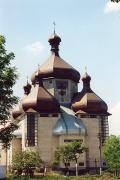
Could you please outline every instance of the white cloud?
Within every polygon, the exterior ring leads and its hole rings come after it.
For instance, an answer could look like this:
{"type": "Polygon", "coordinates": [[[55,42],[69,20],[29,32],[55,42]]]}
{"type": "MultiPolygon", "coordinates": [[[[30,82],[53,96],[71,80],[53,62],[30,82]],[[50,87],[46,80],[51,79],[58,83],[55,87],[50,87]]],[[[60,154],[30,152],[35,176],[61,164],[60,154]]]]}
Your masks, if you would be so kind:
{"type": "Polygon", "coordinates": [[[120,135],[120,102],[114,106],[111,110],[112,111],[110,111],[112,115],[109,117],[109,128],[110,134],[120,135]]]}
{"type": "Polygon", "coordinates": [[[35,42],[24,47],[23,49],[25,53],[29,56],[37,56],[41,54],[43,52],[44,48],[43,44],[41,42],[37,41],[38,42],[35,42]]]}
{"type": "Polygon", "coordinates": [[[117,3],[115,2],[108,1],[106,5],[105,4],[104,12],[107,13],[116,12],[120,11],[120,2],[117,3]]]}

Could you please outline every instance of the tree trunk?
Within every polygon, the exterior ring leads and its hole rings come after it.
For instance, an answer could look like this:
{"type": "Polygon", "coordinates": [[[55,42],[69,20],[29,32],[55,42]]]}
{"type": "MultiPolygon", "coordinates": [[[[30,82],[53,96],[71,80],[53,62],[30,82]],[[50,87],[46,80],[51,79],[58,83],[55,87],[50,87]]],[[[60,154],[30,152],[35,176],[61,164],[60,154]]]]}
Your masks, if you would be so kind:
{"type": "Polygon", "coordinates": [[[76,160],[76,176],[78,176],[78,164],[76,160]]]}
{"type": "Polygon", "coordinates": [[[68,174],[69,169],[68,171],[68,165],[65,165],[68,163],[64,163],[65,169],[65,174],[67,177],[68,174]]]}
{"type": "Polygon", "coordinates": [[[5,148],[6,157],[6,174],[7,176],[7,171],[8,167],[7,166],[8,166],[7,161],[8,157],[7,156],[7,148],[5,148]]]}
{"type": "Polygon", "coordinates": [[[115,169],[115,176],[117,176],[117,166],[115,169]]]}

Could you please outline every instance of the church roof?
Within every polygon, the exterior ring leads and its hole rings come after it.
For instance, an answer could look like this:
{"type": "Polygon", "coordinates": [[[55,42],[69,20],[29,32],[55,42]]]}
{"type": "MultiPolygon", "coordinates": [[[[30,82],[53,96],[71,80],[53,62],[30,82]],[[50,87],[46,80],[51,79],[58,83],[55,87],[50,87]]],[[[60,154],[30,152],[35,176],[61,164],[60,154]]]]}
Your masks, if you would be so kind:
{"type": "MultiPolygon", "coordinates": [[[[31,91],[29,91],[29,95],[28,93],[27,95],[25,90],[25,95],[24,97],[14,109],[13,108],[12,115],[15,120],[18,116],[19,116],[25,112],[28,112],[30,108],[31,109],[34,111],[41,113],[58,113],[60,110],[60,105],[56,98],[47,91],[43,86],[42,79],[40,80],[39,78],[39,82],[36,82],[37,83],[33,86],[32,87],[31,91]]],[[[38,80],[37,75],[36,77],[36,81],[38,80]]]]}
{"type": "Polygon", "coordinates": [[[15,107],[12,112],[12,115],[14,119],[15,119],[21,115],[24,111],[22,107],[22,99],[15,107]]]}
{"type": "Polygon", "coordinates": [[[38,71],[35,72],[32,76],[31,80],[33,83],[34,85],[35,79],[36,74],[42,78],[47,78],[52,77],[60,79],[68,79],[72,80],[76,82],[79,82],[80,76],[79,72],[66,62],[59,56],[57,56],[53,53],[47,60],[46,62],[39,67],[38,71]],[[38,72],[39,70],[39,74],[38,72]]]}
{"type": "Polygon", "coordinates": [[[59,56],[59,45],[61,41],[61,38],[55,32],[50,37],[48,41],[49,42],[51,46],[51,50],[52,54],[51,55],[43,65],[41,65],[38,69],[32,76],[31,80],[34,85],[35,81],[35,77],[37,73],[41,78],[48,78],[50,77],[62,79],[69,79],[74,81],[78,83],[80,79],[80,73],[65,61],[59,56]]]}
{"type": "Polygon", "coordinates": [[[95,93],[94,93],[90,87],[90,82],[91,78],[86,72],[82,79],[83,83],[83,90],[79,93],[77,93],[73,99],[72,104],[72,109],[78,114],[80,111],[81,110],[87,113],[93,114],[110,115],[107,111],[108,109],[107,104],[95,93]]]}
{"type": "Polygon", "coordinates": [[[60,106],[56,98],[49,93],[43,86],[44,85],[42,85],[38,83],[39,84],[37,84],[32,88],[30,93],[28,95],[22,102],[22,106],[24,110],[25,111],[26,111],[31,108],[32,109],[38,112],[45,113],[43,112],[48,113],[50,113],[59,112],[59,108],[60,106]]]}
{"type": "Polygon", "coordinates": [[[81,119],[77,118],[74,114],[74,113],[71,109],[61,106],[61,118],[59,118],[53,129],[53,134],[55,135],[70,134],[81,135],[85,135],[87,133],[86,130],[85,126],[82,121],[81,119]]]}
{"type": "Polygon", "coordinates": [[[107,112],[107,104],[98,96],[93,92],[89,92],[91,93],[85,93],[79,101],[74,101],[76,102],[72,103],[72,109],[74,109],[74,111],[82,110],[89,113],[95,113],[99,114],[100,113],[107,112]]]}
{"type": "MultiPolygon", "coordinates": [[[[31,79],[33,86],[30,85],[27,80],[27,85],[24,86],[25,95],[26,95],[22,100],[15,108],[13,111],[13,117],[16,118],[22,114],[22,113],[27,111],[30,109],[42,113],[50,113],[59,112],[60,110],[60,105],[56,98],[52,95],[44,88],[42,83],[42,79],[49,78],[64,79],[73,80],[73,81],[78,83],[80,79],[80,73],[65,61],[59,56],[59,45],[61,41],[61,39],[54,31],[53,35],[49,38],[48,42],[50,43],[51,47],[51,51],[52,53],[45,63],[38,67],[38,70],[33,74],[31,79]]],[[[81,113],[99,114],[110,115],[107,111],[108,109],[107,105],[99,96],[94,93],[90,87],[90,82],[91,78],[86,72],[82,78],[83,84],[83,90],[80,92],[75,94],[72,101],[72,105],[71,107],[74,111],[76,114],[81,113]]]]}

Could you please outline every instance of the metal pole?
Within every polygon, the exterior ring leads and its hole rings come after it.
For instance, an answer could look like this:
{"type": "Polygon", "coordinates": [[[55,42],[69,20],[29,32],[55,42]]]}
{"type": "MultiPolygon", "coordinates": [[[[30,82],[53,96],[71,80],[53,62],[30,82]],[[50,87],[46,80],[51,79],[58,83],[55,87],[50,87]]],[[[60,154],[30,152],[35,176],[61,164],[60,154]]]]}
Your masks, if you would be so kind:
{"type": "Polygon", "coordinates": [[[99,147],[100,159],[100,175],[102,175],[102,157],[101,148],[102,144],[101,139],[102,141],[101,137],[101,133],[99,133],[99,147]]]}

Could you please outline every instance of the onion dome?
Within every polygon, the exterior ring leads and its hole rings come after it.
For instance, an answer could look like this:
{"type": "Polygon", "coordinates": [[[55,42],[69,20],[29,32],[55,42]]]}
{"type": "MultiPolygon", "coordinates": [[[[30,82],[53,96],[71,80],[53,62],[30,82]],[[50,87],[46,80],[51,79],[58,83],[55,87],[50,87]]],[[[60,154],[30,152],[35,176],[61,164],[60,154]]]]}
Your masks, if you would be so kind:
{"type": "Polygon", "coordinates": [[[32,87],[31,84],[28,83],[28,79],[27,82],[27,84],[23,87],[24,89],[24,94],[28,95],[30,92],[32,87]]]}
{"type": "Polygon", "coordinates": [[[91,114],[96,114],[107,115],[111,115],[107,112],[108,108],[107,105],[99,96],[94,93],[90,87],[90,82],[91,78],[87,73],[87,71],[82,78],[83,84],[83,88],[81,92],[76,95],[73,99],[72,104],[72,108],[78,115],[78,111],[79,113],[81,109],[84,112],[91,114]]]}
{"type": "Polygon", "coordinates": [[[14,119],[15,119],[21,115],[24,111],[22,107],[22,100],[23,102],[24,98],[26,98],[26,96],[30,93],[31,89],[32,86],[28,83],[28,79],[27,78],[27,82],[25,86],[23,86],[24,91],[24,95],[25,94],[23,98],[19,103],[19,105],[18,103],[14,109],[13,108],[12,115],[14,119]]]}
{"type": "Polygon", "coordinates": [[[80,73],[70,65],[62,59],[59,55],[59,45],[61,41],[61,39],[54,31],[54,34],[49,38],[48,42],[49,42],[51,46],[51,50],[52,54],[51,55],[44,64],[42,64],[39,68],[32,76],[31,80],[34,85],[35,83],[35,77],[37,74],[38,73],[38,76],[41,78],[47,78],[51,77],[61,79],[69,79],[74,81],[78,83],[80,79],[80,73]],[[37,72],[39,71],[39,73],[37,72]]]}
{"type": "Polygon", "coordinates": [[[49,44],[50,42],[51,47],[51,51],[53,54],[54,52],[56,56],[59,56],[59,52],[58,54],[59,50],[59,45],[61,41],[61,39],[54,31],[53,36],[52,34],[48,40],[49,44]]]}
{"type": "Polygon", "coordinates": [[[53,129],[53,134],[56,135],[65,135],[67,134],[72,135],[70,134],[74,135],[72,134],[77,135],[86,135],[87,133],[86,127],[85,126],[81,119],[80,119],[75,116],[73,111],[72,110],[65,107],[61,106],[61,116],[56,123],[53,129]]]}
{"type": "Polygon", "coordinates": [[[22,106],[24,111],[26,111],[31,108],[36,111],[42,113],[54,113],[59,112],[60,105],[59,104],[55,97],[50,94],[43,86],[42,79],[38,78],[38,76],[36,76],[35,82],[36,80],[36,85],[33,87],[31,91],[28,95],[22,102],[22,106]]]}

